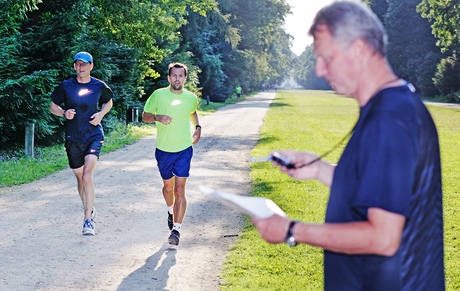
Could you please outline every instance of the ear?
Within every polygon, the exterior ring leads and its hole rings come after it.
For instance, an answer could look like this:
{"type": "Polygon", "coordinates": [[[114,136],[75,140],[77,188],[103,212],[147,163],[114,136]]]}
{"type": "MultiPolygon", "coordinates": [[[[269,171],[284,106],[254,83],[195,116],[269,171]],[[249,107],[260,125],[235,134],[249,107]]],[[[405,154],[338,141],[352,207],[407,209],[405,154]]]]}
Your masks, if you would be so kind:
{"type": "Polygon", "coordinates": [[[352,42],[351,47],[353,53],[355,57],[361,58],[362,57],[369,51],[369,47],[367,43],[363,40],[359,38],[357,39],[356,39],[352,42]]]}

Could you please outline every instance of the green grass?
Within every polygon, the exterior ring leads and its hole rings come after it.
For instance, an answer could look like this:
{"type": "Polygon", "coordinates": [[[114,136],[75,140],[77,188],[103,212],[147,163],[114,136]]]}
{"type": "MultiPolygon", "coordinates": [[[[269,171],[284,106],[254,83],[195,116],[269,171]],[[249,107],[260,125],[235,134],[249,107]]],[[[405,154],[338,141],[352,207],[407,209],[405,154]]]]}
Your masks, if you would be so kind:
{"type": "MultiPolygon", "coordinates": [[[[37,179],[68,167],[67,157],[65,151],[64,144],[45,148],[35,148],[35,157],[27,157],[23,155],[18,155],[8,160],[4,160],[0,162],[0,187],[5,186],[9,186],[27,183],[37,179]]],[[[131,124],[127,126],[120,124],[110,133],[106,135],[102,154],[113,151],[134,142],[144,136],[153,134],[156,130],[153,125],[145,125],[135,126],[131,124]]]]}
{"type": "Polygon", "coordinates": [[[460,290],[460,229],[459,225],[460,219],[460,160],[459,156],[460,152],[460,110],[430,106],[429,109],[437,126],[439,135],[441,152],[443,187],[444,232],[445,250],[445,255],[446,279],[447,290],[460,290]]]}
{"type": "MultiPolygon", "coordinates": [[[[252,152],[252,156],[263,156],[276,149],[289,149],[306,150],[322,154],[346,136],[356,121],[358,114],[358,105],[354,100],[338,96],[330,92],[304,91],[280,91],[272,104],[261,130],[261,138],[257,146],[252,152]]],[[[323,253],[321,249],[303,245],[291,248],[283,244],[271,245],[264,242],[247,218],[242,234],[232,248],[224,265],[223,282],[220,290],[323,290],[323,253]]],[[[459,169],[460,131],[460,111],[451,109],[429,106],[439,132],[441,145],[444,203],[446,280],[447,290],[460,290],[459,234],[460,208],[459,190],[460,182],[458,173],[459,169]]],[[[282,208],[291,218],[310,222],[323,223],[329,189],[316,181],[297,181],[290,178],[269,163],[258,163],[251,166],[252,188],[252,195],[270,198],[282,208]]],[[[342,145],[325,159],[331,162],[337,162],[344,145],[342,145]]]]}

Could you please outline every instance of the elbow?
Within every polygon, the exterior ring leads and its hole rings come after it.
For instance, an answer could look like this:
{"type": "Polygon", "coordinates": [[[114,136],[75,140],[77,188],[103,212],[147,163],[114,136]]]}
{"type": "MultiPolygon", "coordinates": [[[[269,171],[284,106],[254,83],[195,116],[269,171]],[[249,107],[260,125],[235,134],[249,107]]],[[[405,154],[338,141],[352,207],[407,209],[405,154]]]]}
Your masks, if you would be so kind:
{"type": "Polygon", "coordinates": [[[399,249],[400,243],[400,239],[383,238],[373,245],[375,246],[373,253],[377,255],[388,257],[394,256],[397,252],[399,249]]]}
{"type": "Polygon", "coordinates": [[[394,248],[393,246],[392,248],[390,248],[382,249],[381,256],[390,257],[394,256],[397,252],[399,248],[399,247],[394,248]]]}

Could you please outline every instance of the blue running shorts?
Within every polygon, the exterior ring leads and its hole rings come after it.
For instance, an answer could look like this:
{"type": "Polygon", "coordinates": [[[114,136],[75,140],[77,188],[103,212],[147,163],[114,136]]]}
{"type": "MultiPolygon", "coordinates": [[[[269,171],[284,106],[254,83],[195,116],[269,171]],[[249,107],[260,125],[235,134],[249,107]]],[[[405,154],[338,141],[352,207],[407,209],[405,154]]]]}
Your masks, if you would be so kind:
{"type": "Polygon", "coordinates": [[[169,180],[174,176],[178,177],[185,178],[189,177],[189,173],[190,169],[191,161],[193,154],[193,147],[191,146],[186,149],[179,152],[172,153],[163,151],[159,149],[156,149],[155,156],[160,173],[163,180],[169,180]]]}

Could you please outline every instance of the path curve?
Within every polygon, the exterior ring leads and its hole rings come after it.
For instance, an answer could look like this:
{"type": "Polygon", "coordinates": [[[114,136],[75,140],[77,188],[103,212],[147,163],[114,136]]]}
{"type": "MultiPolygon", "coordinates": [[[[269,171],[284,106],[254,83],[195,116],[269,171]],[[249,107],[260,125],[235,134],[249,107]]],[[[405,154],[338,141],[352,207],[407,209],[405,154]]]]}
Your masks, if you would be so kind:
{"type": "Polygon", "coordinates": [[[169,233],[166,220],[166,208],[161,193],[161,180],[154,162],[154,150],[155,136],[146,137],[134,144],[102,156],[95,172],[96,200],[96,237],[81,237],[82,215],[81,202],[76,190],[76,181],[68,168],[28,184],[0,189],[0,228],[2,232],[0,239],[0,291],[55,290],[137,290],[218,290],[223,263],[230,247],[241,230],[242,219],[240,214],[207,198],[198,189],[199,184],[243,195],[250,193],[249,159],[251,150],[256,146],[267,109],[275,96],[275,92],[264,92],[232,105],[228,105],[201,118],[203,139],[196,145],[190,177],[187,184],[188,209],[182,229],[180,244],[177,249],[170,249],[167,240],[169,233]]]}

